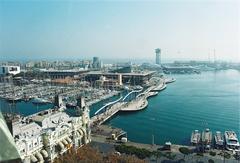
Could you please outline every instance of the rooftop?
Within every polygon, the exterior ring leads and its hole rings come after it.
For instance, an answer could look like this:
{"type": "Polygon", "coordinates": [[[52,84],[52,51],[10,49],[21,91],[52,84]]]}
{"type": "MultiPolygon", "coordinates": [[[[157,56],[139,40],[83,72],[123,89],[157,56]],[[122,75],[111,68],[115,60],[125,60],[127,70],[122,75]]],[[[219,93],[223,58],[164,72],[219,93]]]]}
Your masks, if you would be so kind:
{"type": "Polygon", "coordinates": [[[118,75],[119,74],[131,76],[144,76],[149,75],[154,73],[156,71],[147,71],[139,72],[125,73],[113,73],[109,72],[95,71],[89,71],[91,72],[87,72],[86,74],[95,75],[118,75]]]}
{"type": "Polygon", "coordinates": [[[49,69],[40,69],[40,71],[45,72],[73,72],[71,73],[84,72],[88,70],[82,69],[71,69],[63,70],[49,69]]]}

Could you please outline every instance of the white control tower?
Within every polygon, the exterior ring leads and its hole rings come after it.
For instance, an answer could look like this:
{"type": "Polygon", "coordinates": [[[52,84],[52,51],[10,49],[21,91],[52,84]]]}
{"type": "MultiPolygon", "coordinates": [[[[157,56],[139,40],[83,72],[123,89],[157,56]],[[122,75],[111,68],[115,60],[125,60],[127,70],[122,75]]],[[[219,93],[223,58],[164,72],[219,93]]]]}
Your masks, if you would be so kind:
{"type": "Polygon", "coordinates": [[[161,50],[162,49],[158,48],[156,50],[155,48],[156,58],[156,64],[161,65],[161,50]]]}

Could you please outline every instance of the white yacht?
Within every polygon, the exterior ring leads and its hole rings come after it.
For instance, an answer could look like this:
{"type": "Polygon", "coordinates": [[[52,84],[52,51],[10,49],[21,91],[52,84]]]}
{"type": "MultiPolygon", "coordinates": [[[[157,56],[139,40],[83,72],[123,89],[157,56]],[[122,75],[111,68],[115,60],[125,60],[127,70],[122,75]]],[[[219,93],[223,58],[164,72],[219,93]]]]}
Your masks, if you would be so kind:
{"type": "Polygon", "coordinates": [[[205,145],[206,149],[210,149],[212,140],[212,131],[211,133],[210,129],[207,128],[206,130],[202,132],[202,143],[205,145]]]}
{"type": "Polygon", "coordinates": [[[33,104],[46,104],[51,102],[49,101],[48,100],[36,97],[36,99],[35,97],[32,101],[33,104]]]}
{"type": "Polygon", "coordinates": [[[225,131],[225,135],[224,133],[226,144],[226,149],[232,151],[240,151],[240,146],[236,133],[233,131],[225,131]]]}
{"type": "Polygon", "coordinates": [[[223,137],[220,131],[216,131],[216,133],[214,137],[216,145],[216,146],[221,147],[225,144],[224,143],[223,137]]]}
{"type": "Polygon", "coordinates": [[[194,145],[198,144],[200,141],[201,134],[200,133],[198,130],[194,130],[192,133],[191,138],[191,143],[194,145]]]}
{"type": "Polygon", "coordinates": [[[176,79],[174,78],[169,78],[165,79],[165,82],[166,84],[171,83],[176,81],[176,79]]]}

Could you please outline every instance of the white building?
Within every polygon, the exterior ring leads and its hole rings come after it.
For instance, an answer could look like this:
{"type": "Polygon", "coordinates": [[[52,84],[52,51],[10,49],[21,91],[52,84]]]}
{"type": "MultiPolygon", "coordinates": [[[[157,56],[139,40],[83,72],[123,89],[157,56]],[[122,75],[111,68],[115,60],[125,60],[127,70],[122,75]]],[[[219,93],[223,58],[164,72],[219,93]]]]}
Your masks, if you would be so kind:
{"type": "MultiPolygon", "coordinates": [[[[74,148],[78,148],[85,144],[89,143],[91,141],[90,134],[90,127],[89,108],[85,104],[83,98],[80,98],[78,104],[77,108],[74,113],[71,114],[66,112],[65,106],[61,104],[57,104],[56,108],[46,110],[30,116],[25,117],[21,117],[15,118],[10,121],[7,121],[8,125],[11,130],[12,134],[21,157],[24,163],[39,162],[51,162],[57,157],[61,155],[69,149],[73,147],[74,148]]],[[[60,99],[57,103],[62,102],[60,99]]]]}
{"type": "Polygon", "coordinates": [[[0,69],[0,75],[4,76],[9,75],[15,75],[19,73],[20,73],[20,66],[1,66],[0,69]]]}

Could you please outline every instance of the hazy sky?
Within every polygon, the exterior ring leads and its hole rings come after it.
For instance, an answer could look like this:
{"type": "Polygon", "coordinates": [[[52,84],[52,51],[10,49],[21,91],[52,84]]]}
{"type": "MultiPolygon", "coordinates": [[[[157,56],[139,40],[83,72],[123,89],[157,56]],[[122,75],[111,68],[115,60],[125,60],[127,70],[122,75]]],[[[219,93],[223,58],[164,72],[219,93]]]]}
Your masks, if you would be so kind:
{"type": "Polygon", "coordinates": [[[193,0],[183,1],[179,0],[161,1],[110,1],[106,2],[94,1],[60,1],[62,2],[44,0],[40,1],[34,0],[25,1],[17,0],[0,0],[0,59],[49,59],[90,58],[93,56],[98,56],[102,58],[146,58],[153,59],[155,56],[154,49],[158,47],[162,49],[162,57],[164,60],[171,59],[196,59],[207,60],[209,54],[211,59],[213,58],[213,50],[215,47],[217,59],[236,60],[240,61],[240,4],[238,0],[215,1],[211,0],[193,0]]]}

